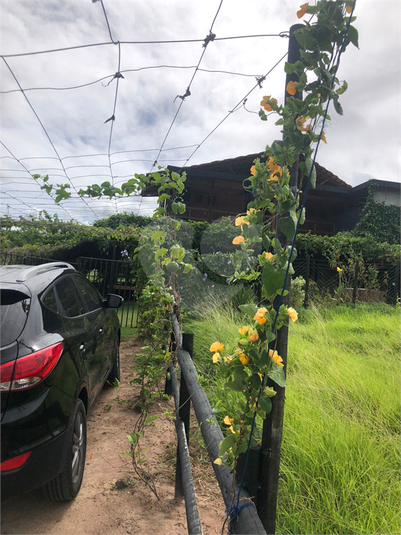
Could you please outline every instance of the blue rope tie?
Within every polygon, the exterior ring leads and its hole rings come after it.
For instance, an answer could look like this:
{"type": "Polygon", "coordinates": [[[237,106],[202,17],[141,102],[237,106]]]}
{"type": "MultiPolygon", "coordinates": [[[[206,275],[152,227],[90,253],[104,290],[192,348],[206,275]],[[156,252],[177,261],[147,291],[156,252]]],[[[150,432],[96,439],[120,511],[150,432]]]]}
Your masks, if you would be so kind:
{"type": "Polygon", "coordinates": [[[240,504],[239,503],[239,494],[237,504],[231,504],[229,508],[227,508],[225,512],[229,518],[230,519],[229,526],[229,530],[232,534],[232,530],[239,516],[241,510],[246,507],[255,505],[254,504],[254,503],[250,501],[246,501],[240,504]]]}

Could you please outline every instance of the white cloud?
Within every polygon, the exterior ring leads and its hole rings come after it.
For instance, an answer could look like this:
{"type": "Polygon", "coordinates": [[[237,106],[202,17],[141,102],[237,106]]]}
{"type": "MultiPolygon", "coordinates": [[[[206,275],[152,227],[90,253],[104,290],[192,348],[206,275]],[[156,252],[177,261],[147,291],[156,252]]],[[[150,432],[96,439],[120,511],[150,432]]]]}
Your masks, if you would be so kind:
{"type": "MultiPolygon", "coordinates": [[[[203,50],[202,43],[121,45],[121,70],[124,77],[120,81],[110,151],[111,170],[117,185],[137,172],[149,172],[157,156],[161,164],[183,165],[191,155],[188,166],[258,152],[281,135],[272,118],[265,124],[251,111],[258,111],[261,98],[268,93],[282,101],[284,89],[283,65],[276,68],[263,84],[248,95],[246,107],[229,114],[256,84],[255,76],[265,74],[286,52],[288,40],[279,36],[256,39],[216,40],[208,45],[200,68],[252,75],[246,76],[198,71],[191,85],[191,94],[184,102],[173,126],[172,122],[181,101],[177,96],[185,93],[194,73],[194,68],[170,68],[196,66],[203,50]],[[210,138],[195,150],[228,113],[227,118],[210,138]],[[183,148],[159,152],[165,139],[164,149],[183,148]]],[[[2,94],[0,138],[18,161],[2,146],[0,212],[16,215],[43,208],[64,218],[71,214],[79,220],[88,221],[119,210],[150,211],[150,200],[135,198],[111,202],[107,199],[82,201],[75,196],[58,207],[39,188],[22,166],[33,172],[49,173],[52,182],[70,182],[77,188],[111,179],[108,154],[111,122],[104,124],[113,112],[117,82],[112,76],[118,71],[119,47],[114,44],[46,54],[5,58],[23,89],[38,87],[71,87],[110,77],[84,88],[65,91],[45,90],[25,92],[55,147],[55,152],[40,124],[21,92],[2,94]]],[[[321,148],[317,161],[354,186],[371,177],[399,181],[400,102],[399,97],[400,61],[400,5],[398,0],[357,0],[355,25],[360,34],[360,51],[349,47],[342,59],[339,76],[349,82],[349,89],[343,96],[344,117],[335,116],[327,129],[328,145],[321,148]]],[[[100,2],[49,0],[43,1],[4,0],[0,5],[1,25],[1,55],[110,42],[109,33],[100,2]]],[[[121,41],[204,39],[208,34],[220,1],[206,0],[198,4],[183,0],[104,0],[113,39],[121,41]]],[[[212,30],[218,37],[278,33],[299,22],[296,15],[300,2],[295,0],[271,0],[265,3],[224,0],[212,30]]],[[[0,66],[1,91],[19,89],[4,60],[0,66]]]]}

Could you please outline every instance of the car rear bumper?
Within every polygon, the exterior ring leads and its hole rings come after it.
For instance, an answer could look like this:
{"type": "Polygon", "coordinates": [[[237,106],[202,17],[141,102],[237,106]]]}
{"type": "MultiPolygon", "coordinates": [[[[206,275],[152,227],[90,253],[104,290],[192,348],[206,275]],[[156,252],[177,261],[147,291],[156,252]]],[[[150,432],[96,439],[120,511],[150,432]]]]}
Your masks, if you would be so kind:
{"type": "Polygon", "coordinates": [[[43,485],[54,478],[61,472],[64,467],[68,450],[67,429],[54,438],[34,448],[30,456],[23,466],[18,469],[1,473],[1,487],[2,501],[13,495],[28,492],[43,485]]]}

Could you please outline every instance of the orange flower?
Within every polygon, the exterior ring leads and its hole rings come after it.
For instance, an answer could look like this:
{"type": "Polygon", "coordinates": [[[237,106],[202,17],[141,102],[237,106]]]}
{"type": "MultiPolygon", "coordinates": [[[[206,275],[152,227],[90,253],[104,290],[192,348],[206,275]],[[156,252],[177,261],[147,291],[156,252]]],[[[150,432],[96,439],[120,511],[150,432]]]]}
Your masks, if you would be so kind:
{"type": "Polygon", "coordinates": [[[249,362],[249,358],[243,353],[242,352],[239,358],[240,362],[244,365],[245,365],[249,362]]]}
{"type": "Polygon", "coordinates": [[[267,165],[268,169],[272,171],[273,171],[274,174],[278,174],[281,175],[282,173],[282,169],[279,165],[275,163],[273,157],[269,157],[269,159],[267,165]]]}
{"type": "Polygon", "coordinates": [[[248,340],[251,342],[256,342],[259,338],[258,333],[256,332],[254,333],[253,333],[248,336],[248,340]]]}
{"type": "Polygon", "coordinates": [[[239,334],[244,335],[248,332],[250,328],[248,326],[244,326],[238,330],[239,334]]]}
{"type": "Polygon", "coordinates": [[[288,307],[287,310],[287,312],[290,318],[293,322],[297,321],[298,317],[298,314],[294,308],[290,307],[288,307]]]}
{"type": "Polygon", "coordinates": [[[351,14],[352,12],[353,6],[353,2],[347,2],[346,7],[345,6],[346,12],[347,14],[351,14]]]}
{"type": "Polygon", "coordinates": [[[269,355],[273,361],[277,364],[281,366],[284,366],[282,357],[278,355],[277,351],[275,350],[269,350],[269,355]]]}
{"type": "Polygon", "coordinates": [[[305,14],[307,10],[308,4],[309,3],[306,3],[300,6],[300,10],[297,12],[297,16],[298,18],[302,18],[305,14]]]}
{"type": "Polygon", "coordinates": [[[256,168],[254,164],[250,169],[251,176],[252,175],[254,176],[256,173],[256,168]]]}
{"type": "Polygon", "coordinates": [[[237,245],[245,241],[244,237],[242,236],[238,236],[234,238],[232,242],[235,245],[237,245]]]}
{"type": "Polygon", "coordinates": [[[294,96],[296,93],[295,82],[293,81],[289,81],[286,87],[286,92],[292,96],[294,96]]]}
{"type": "Polygon", "coordinates": [[[210,347],[210,351],[214,353],[222,351],[224,347],[224,345],[218,341],[215,341],[210,347]]]}
{"type": "Polygon", "coordinates": [[[274,111],[269,103],[269,101],[275,102],[277,105],[277,101],[275,98],[271,98],[271,96],[264,96],[260,104],[265,110],[269,112],[274,111]]]}
{"type": "Polygon", "coordinates": [[[257,321],[260,325],[265,323],[266,321],[265,314],[267,311],[267,309],[263,307],[263,308],[258,309],[258,310],[253,319],[255,321],[257,321]]]}
{"type": "Polygon", "coordinates": [[[278,176],[275,174],[273,174],[268,180],[268,182],[278,182],[278,176]]]}
{"type": "Polygon", "coordinates": [[[307,131],[311,129],[311,125],[310,124],[305,127],[304,124],[309,118],[309,116],[305,117],[298,117],[296,120],[296,125],[298,130],[306,132],[307,131]]]}
{"type": "Polygon", "coordinates": [[[248,225],[250,224],[249,222],[245,220],[245,216],[240,216],[235,219],[235,226],[242,226],[244,223],[248,225]]]}
{"type": "Polygon", "coordinates": [[[271,260],[273,258],[273,254],[270,252],[265,252],[265,257],[269,260],[271,260]]]}
{"type": "Polygon", "coordinates": [[[321,135],[321,139],[326,145],[327,143],[327,141],[325,136],[325,132],[323,131],[321,135]]]}

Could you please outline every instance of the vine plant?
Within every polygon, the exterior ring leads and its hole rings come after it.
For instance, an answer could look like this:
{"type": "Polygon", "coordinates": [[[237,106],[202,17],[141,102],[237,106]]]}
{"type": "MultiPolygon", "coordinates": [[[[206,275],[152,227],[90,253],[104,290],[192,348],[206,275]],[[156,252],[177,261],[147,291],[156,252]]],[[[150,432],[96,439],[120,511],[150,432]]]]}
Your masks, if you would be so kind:
{"type": "Polygon", "coordinates": [[[210,347],[213,362],[219,365],[227,379],[227,387],[242,394],[239,404],[226,414],[224,421],[228,429],[227,435],[220,445],[219,456],[214,462],[234,469],[239,455],[256,442],[252,432],[256,418],[263,420],[272,408],[271,398],[277,393],[267,384],[268,378],[281,387],[286,386],[283,360],[276,350],[277,331],[289,322],[297,320],[297,311],[283,304],[277,305],[277,297],[288,293],[283,287],[287,275],[293,274],[291,263],[297,253],[292,245],[298,224],[303,224],[305,213],[300,206],[301,183],[294,188],[290,186],[290,170],[300,155],[304,155],[300,167],[302,174],[310,177],[312,188],[316,179],[312,158],[316,142],[327,142],[323,126],[331,118],[327,113],[328,103],[332,102],[337,113],[343,113],[339,98],[348,85],[337,78],[339,58],[350,42],[358,47],[358,32],[351,24],[354,1],[319,1],[313,6],[304,3],[297,14],[299,18],[307,14],[316,16],[313,23],[308,22],[294,34],[302,48],[300,61],[285,64],[285,73],[298,75],[298,82],[290,81],[286,87],[286,103],[282,106],[273,96],[265,96],[261,102],[260,119],[267,120],[272,114],[277,117],[275,124],[281,127],[282,138],[266,147],[266,161],[256,159],[251,169],[251,177],[244,182],[245,189],[252,191],[254,198],[249,204],[246,214],[236,217],[235,224],[241,230],[232,242],[240,247],[234,257],[239,267],[244,258],[255,258],[255,251],[261,250],[256,262],[249,262],[247,271],[237,269],[232,279],[259,280],[262,291],[262,302],[258,305],[250,304],[239,306],[246,320],[239,330],[238,346],[232,354],[227,354],[222,343],[216,340],[210,347]],[[272,221],[278,217],[280,231],[288,242],[283,244],[276,238],[271,240],[268,235],[272,221]],[[303,93],[303,101],[296,97],[297,92],[303,93]]]}

